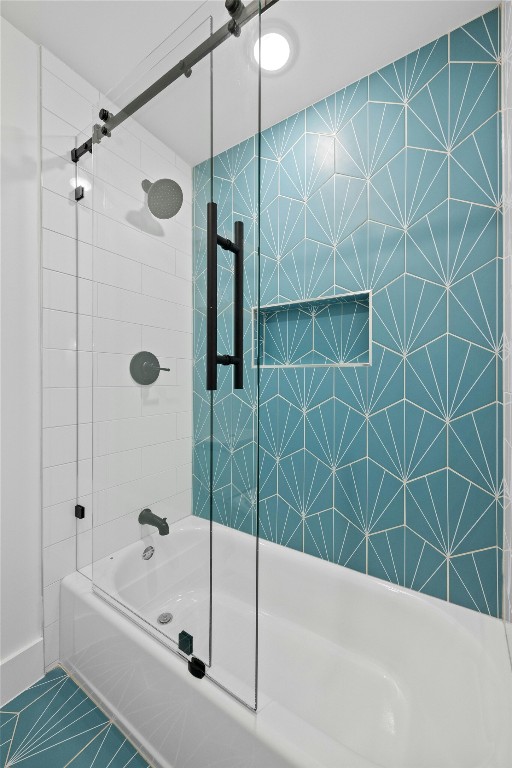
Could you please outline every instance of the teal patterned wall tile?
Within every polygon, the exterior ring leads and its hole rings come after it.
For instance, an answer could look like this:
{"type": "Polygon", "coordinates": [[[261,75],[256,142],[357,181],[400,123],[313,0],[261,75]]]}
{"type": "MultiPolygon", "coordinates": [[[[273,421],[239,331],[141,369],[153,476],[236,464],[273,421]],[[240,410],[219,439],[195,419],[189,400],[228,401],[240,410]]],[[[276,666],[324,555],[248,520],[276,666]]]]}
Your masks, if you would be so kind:
{"type": "Polygon", "coordinates": [[[447,384],[448,340],[446,335],[423,346],[413,353],[407,355],[406,364],[406,377],[405,392],[407,399],[441,419],[446,419],[448,415],[447,384]]]}
{"type": "Polygon", "coordinates": [[[413,148],[408,148],[406,169],[407,175],[406,212],[406,225],[410,226],[441,204],[448,196],[448,157],[443,153],[413,148]]]}
{"type": "Polygon", "coordinates": [[[401,105],[369,102],[368,107],[368,156],[366,162],[366,175],[370,176],[375,174],[397,154],[401,151],[405,142],[405,108],[401,105]]]}
{"type": "Polygon", "coordinates": [[[308,201],[308,205],[306,209],[306,233],[308,238],[329,245],[335,246],[362,225],[367,218],[367,186],[365,180],[343,176],[336,174],[319,189],[308,201]]]}
{"type": "Polygon", "coordinates": [[[427,45],[371,75],[369,79],[369,95],[371,100],[391,102],[404,102],[410,99],[446,65],[448,52],[448,39],[446,35],[427,45]]]}
{"type": "Polygon", "coordinates": [[[401,402],[370,416],[368,430],[368,457],[399,479],[405,478],[404,449],[404,424],[405,418],[404,403],[401,402]]]}
{"type": "Polygon", "coordinates": [[[260,206],[262,211],[274,200],[278,197],[279,191],[279,162],[265,158],[260,158],[260,206]]]}
{"type": "Polygon", "coordinates": [[[448,125],[449,95],[449,67],[445,66],[408,104],[407,128],[409,146],[440,151],[447,151],[449,147],[448,125]]]}
{"type": "Polygon", "coordinates": [[[450,554],[456,555],[490,547],[496,544],[497,511],[496,500],[494,496],[471,483],[461,476],[450,470],[448,474],[448,517],[450,537],[449,546],[450,554]]]}
{"type": "Polygon", "coordinates": [[[301,242],[291,251],[279,260],[279,301],[296,301],[300,299],[311,299],[334,293],[334,260],[332,247],[307,239],[301,242]]]}
{"type": "Polygon", "coordinates": [[[276,457],[260,447],[259,458],[259,478],[260,500],[272,497],[278,493],[278,463],[276,457]]]}
{"type": "Polygon", "coordinates": [[[452,227],[451,208],[452,201],[446,200],[427,214],[409,229],[407,233],[407,273],[441,285],[446,285],[449,281],[449,267],[448,244],[449,226],[452,227]]]}
{"type": "Polygon", "coordinates": [[[333,476],[332,469],[328,467],[312,453],[307,448],[304,452],[304,473],[303,477],[307,477],[309,482],[304,486],[302,512],[306,516],[315,514],[319,511],[328,510],[333,508],[333,476]]]}
{"type": "Polygon", "coordinates": [[[335,172],[347,176],[352,176],[362,179],[366,178],[368,174],[368,105],[364,105],[336,134],[335,149],[335,172]]]}
{"type": "Polygon", "coordinates": [[[214,199],[217,203],[218,231],[222,236],[227,237],[232,234],[233,226],[233,185],[231,181],[218,177],[214,177],[213,182],[213,191],[214,199]]]}
{"type": "Polygon", "coordinates": [[[499,493],[496,475],[497,405],[491,405],[450,422],[449,466],[455,471],[485,490],[494,495],[499,493]]]}
{"type": "Polygon", "coordinates": [[[334,270],[335,290],[339,292],[348,291],[353,292],[367,290],[368,284],[368,224],[364,223],[336,246],[334,258],[334,270]]]}
{"type": "Polygon", "coordinates": [[[304,471],[304,451],[301,450],[279,461],[277,470],[278,474],[278,481],[279,497],[299,515],[303,515],[304,509],[303,497],[304,493],[303,485],[304,471]]]}
{"type": "Polygon", "coordinates": [[[304,412],[323,402],[333,396],[333,368],[313,367],[311,368],[295,368],[283,369],[279,371],[279,392],[282,397],[304,412]]]}
{"type": "Polygon", "coordinates": [[[213,170],[214,176],[228,181],[233,182],[238,174],[248,165],[252,162],[255,156],[255,140],[253,136],[225,151],[213,158],[213,170]]]}
{"type": "Polygon", "coordinates": [[[320,134],[306,133],[286,152],[280,163],[280,195],[300,200],[305,201],[334,174],[334,140],[332,136],[325,136],[320,134]]]}
{"type": "Polygon", "coordinates": [[[306,131],[311,132],[332,135],[336,133],[358,112],[368,99],[368,78],[364,78],[307,108],[306,113],[306,131]]]}
{"type": "Polygon", "coordinates": [[[368,368],[367,378],[368,410],[370,415],[403,399],[404,393],[404,358],[398,354],[377,344],[372,345],[372,365],[368,368]]]}
{"type": "MultiPolygon", "coordinates": [[[[231,499],[229,511],[229,522],[225,523],[230,527],[252,535],[256,533],[256,495],[253,490],[244,493],[238,490],[233,483],[231,490],[231,499]]],[[[255,480],[253,476],[251,483],[254,487],[255,480]]]]}
{"type": "Polygon", "coordinates": [[[298,550],[303,551],[303,519],[296,511],[289,506],[284,504],[281,499],[275,495],[271,497],[260,500],[260,536],[265,539],[298,550]]]}
{"type": "Polygon", "coordinates": [[[367,288],[376,291],[387,285],[405,272],[405,238],[403,230],[370,221],[368,225],[368,269],[367,288]]]}
{"type": "Polygon", "coordinates": [[[377,533],[368,537],[368,555],[367,572],[371,575],[399,585],[404,585],[405,551],[405,526],[400,527],[377,533]]]}
{"type": "Polygon", "coordinates": [[[411,479],[437,471],[447,465],[447,429],[445,421],[436,417],[412,403],[405,402],[405,465],[407,478],[411,479]]]}
{"type": "Polygon", "coordinates": [[[366,550],[366,537],[360,530],[353,525],[343,516],[338,513],[335,508],[333,516],[333,561],[341,565],[365,573],[367,557],[366,550]]]}
{"type": "Polygon", "coordinates": [[[450,332],[478,345],[491,349],[496,349],[498,345],[496,321],[496,303],[497,299],[496,278],[496,259],[453,285],[450,290],[449,303],[449,328],[450,332]]]}
{"type": "Polygon", "coordinates": [[[403,229],[406,225],[406,204],[405,197],[406,175],[406,150],[404,149],[371,178],[369,193],[369,218],[374,221],[403,229]]]}
{"type": "Polygon", "coordinates": [[[265,130],[261,134],[260,149],[262,157],[273,160],[281,160],[284,155],[301,137],[304,133],[305,129],[305,112],[302,111],[265,130]]]}
{"type": "Polygon", "coordinates": [[[373,340],[385,347],[402,354],[406,351],[404,326],[405,320],[405,280],[403,277],[396,280],[374,295],[372,303],[374,324],[373,329],[373,340]]]}
{"type": "Polygon", "coordinates": [[[495,400],[496,386],[496,353],[450,335],[448,339],[447,359],[448,363],[448,414],[451,419],[457,418],[468,413],[479,409],[495,400]]]}
{"type": "Polygon", "coordinates": [[[334,488],[334,508],[336,512],[350,522],[361,532],[366,532],[367,526],[367,517],[368,501],[367,497],[368,485],[368,465],[366,457],[336,470],[334,488]]]}
{"type": "MultiPolygon", "coordinates": [[[[234,214],[243,220],[246,230],[245,338],[249,347],[253,332],[250,311],[260,297],[261,304],[298,303],[265,316],[269,345],[265,352],[261,336],[257,356],[271,353],[281,368],[259,370],[260,526],[262,537],[490,614],[498,611],[502,477],[501,408],[502,377],[501,230],[499,75],[499,11],[495,10],[332,95],[215,158],[215,187],[222,233],[228,237],[234,214]],[[370,316],[368,299],[355,299],[350,306],[329,304],[331,296],[372,290],[370,316]],[[260,221],[256,222],[256,155],[261,142],[260,221]],[[257,253],[258,222],[261,236],[261,254],[257,253]]],[[[220,369],[214,454],[214,518],[245,531],[256,531],[255,447],[249,426],[258,422],[256,374],[248,348],[244,356],[245,390],[234,394],[230,370],[220,369]]],[[[211,166],[207,161],[194,169],[195,353],[194,398],[194,512],[209,517],[208,399],[204,396],[206,218],[211,166]]],[[[219,345],[230,349],[232,334],[232,275],[230,261],[219,254],[219,345]]]]}
{"type": "Polygon", "coordinates": [[[463,61],[496,62],[499,57],[500,46],[499,33],[499,11],[497,8],[472,21],[451,33],[450,38],[450,56],[452,61],[463,61]]]}
{"type": "Polygon", "coordinates": [[[368,487],[367,498],[367,516],[366,527],[369,533],[374,533],[396,527],[404,524],[404,483],[372,461],[368,460],[368,472],[367,483],[368,487]]]}
{"type": "Polygon", "coordinates": [[[311,515],[305,518],[304,523],[304,552],[331,562],[334,560],[333,518],[334,514],[332,509],[311,515]]]}
{"type": "Polygon", "coordinates": [[[411,352],[423,345],[443,335],[447,330],[447,293],[446,288],[408,275],[405,280],[405,340],[407,352],[411,352]]]}
{"type": "Polygon", "coordinates": [[[500,616],[500,604],[498,599],[499,577],[499,549],[491,548],[451,558],[449,566],[449,599],[458,604],[494,616],[500,616]]]}
{"type": "Polygon", "coordinates": [[[405,531],[405,587],[445,600],[447,596],[447,559],[407,527],[405,531]]]}
{"type": "Polygon", "coordinates": [[[366,456],[366,420],[364,416],[335,397],[334,404],[334,421],[336,429],[333,444],[333,462],[331,462],[331,466],[339,468],[350,463],[352,463],[366,456]]]}
{"type": "Polygon", "coordinates": [[[499,121],[498,116],[494,115],[452,151],[450,166],[450,194],[454,198],[489,206],[496,206],[500,203],[499,177],[499,121]]]}
{"type": "Polygon", "coordinates": [[[304,203],[283,197],[279,197],[270,204],[261,215],[261,253],[278,260],[284,255],[292,251],[305,238],[304,203]]]}
{"type": "Polygon", "coordinates": [[[471,63],[450,64],[450,143],[452,147],[456,147],[496,113],[498,101],[498,69],[496,65],[471,63]]]}
{"type": "Polygon", "coordinates": [[[449,281],[453,283],[460,280],[482,266],[495,259],[498,253],[497,232],[497,212],[491,208],[450,199],[449,264],[449,281]]]}
{"type": "Polygon", "coordinates": [[[250,161],[236,176],[233,183],[233,212],[236,220],[242,215],[251,219],[257,214],[259,191],[256,184],[257,168],[256,160],[253,156],[250,161]]]}
{"type": "Polygon", "coordinates": [[[407,483],[407,527],[414,532],[431,546],[437,549],[441,553],[449,554],[450,534],[448,515],[448,471],[443,469],[407,483]]]}
{"type": "Polygon", "coordinates": [[[364,414],[367,408],[367,369],[346,367],[334,369],[334,392],[337,399],[346,404],[358,412],[364,414]]]}

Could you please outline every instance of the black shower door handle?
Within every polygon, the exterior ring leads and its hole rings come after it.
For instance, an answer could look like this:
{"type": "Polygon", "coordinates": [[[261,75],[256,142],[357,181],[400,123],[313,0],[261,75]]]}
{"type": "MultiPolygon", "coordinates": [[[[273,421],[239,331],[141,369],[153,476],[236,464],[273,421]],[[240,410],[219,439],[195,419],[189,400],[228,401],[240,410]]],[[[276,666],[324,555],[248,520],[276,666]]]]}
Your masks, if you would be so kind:
{"type": "Polygon", "coordinates": [[[243,313],[244,227],[243,222],[237,220],[234,224],[234,242],[217,234],[217,204],[210,201],[207,205],[207,317],[206,390],[217,390],[217,365],[233,365],[233,388],[238,389],[243,389],[243,313]],[[217,249],[219,245],[225,250],[233,253],[234,257],[234,355],[218,355],[217,342],[218,292],[217,277],[217,249]]]}

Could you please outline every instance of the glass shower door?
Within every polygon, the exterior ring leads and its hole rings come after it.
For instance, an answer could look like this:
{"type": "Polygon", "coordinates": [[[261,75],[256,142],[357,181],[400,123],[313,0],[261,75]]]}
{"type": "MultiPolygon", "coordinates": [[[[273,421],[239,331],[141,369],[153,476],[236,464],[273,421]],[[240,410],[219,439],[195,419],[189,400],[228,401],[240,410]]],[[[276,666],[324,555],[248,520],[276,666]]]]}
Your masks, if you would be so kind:
{"type": "MultiPolygon", "coordinates": [[[[195,65],[191,76],[184,75],[93,146],[93,295],[93,580],[95,590],[164,644],[185,658],[198,657],[207,667],[210,663],[211,601],[211,540],[209,526],[192,515],[192,422],[193,331],[192,230],[192,162],[197,155],[205,159],[203,174],[207,202],[211,202],[212,62],[210,55],[195,65]]],[[[211,35],[211,18],[190,19],[98,105],[115,116],[211,35]]],[[[203,462],[207,486],[210,461],[203,462]]]]}
{"type": "MultiPolygon", "coordinates": [[[[259,186],[259,68],[253,54],[259,39],[260,15],[259,11],[242,29],[239,37],[234,36],[215,51],[213,75],[213,196],[217,209],[209,212],[216,219],[217,239],[217,279],[211,282],[217,286],[217,367],[211,372],[217,386],[211,392],[212,420],[211,424],[212,464],[210,499],[212,521],[212,652],[210,676],[251,708],[257,708],[258,562],[258,477],[257,436],[258,368],[253,366],[252,313],[258,304],[259,186]]],[[[198,386],[203,381],[204,363],[196,359],[198,386]]],[[[206,346],[206,364],[208,376],[208,350],[206,346]]],[[[210,235],[215,224],[210,220],[210,235]]]]}
{"type": "Polygon", "coordinates": [[[243,25],[241,36],[232,35],[189,70],[182,62],[230,19],[223,3],[207,2],[98,105],[115,116],[174,66],[183,66],[183,75],[108,134],[97,129],[100,142],[93,145],[92,363],[92,572],[95,591],[186,661],[196,677],[204,674],[253,709],[256,705],[257,634],[257,483],[255,430],[257,402],[257,369],[252,367],[251,309],[257,304],[259,70],[250,54],[259,35],[259,11],[243,25]]]}

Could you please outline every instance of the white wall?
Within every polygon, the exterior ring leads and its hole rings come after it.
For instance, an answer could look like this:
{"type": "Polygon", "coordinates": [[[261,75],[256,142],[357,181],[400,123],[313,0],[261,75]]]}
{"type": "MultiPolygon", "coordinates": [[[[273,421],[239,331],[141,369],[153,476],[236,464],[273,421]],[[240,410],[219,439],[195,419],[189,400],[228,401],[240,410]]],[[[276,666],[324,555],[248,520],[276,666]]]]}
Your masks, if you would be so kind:
{"type": "Polygon", "coordinates": [[[43,506],[45,631],[45,661],[48,666],[59,658],[59,591],[61,579],[77,567],[90,574],[90,563],[140,538],[145,533],[136,519],[144,505],[172,521],[191,513],[191,412],[192,404],[191,169],[132,119],[75,166],[69,156],[76,134],[97,120],[99,93],[54,56],[42,49],[42,116],[43,404],[43,506]],[[147,214],[141,182],[169,176],[179,182],[185,194],[182,211],[156,231],[157,222],[147,214]],[[152,351],[171,372],[161,374],[155,386],[141,388],[130,378],[129,365],[132,355],[144,349],[152,351]],[[75,173],[91,188],[77,205],[74,200],[75,173]],[[73,514],[76,500],[86,507],[86,519],[77,522],[73,514]]]}
{"type": "Polygon", "coordinates": [[[39,213],[40,209],[39,179],[40,169],[39,134],[39,48],[3,19],[1,25],[1,273],[1,398],[0,421],[1,430],[0,561],[0,706],[43,675],[41,563],[41,448],[41,389],[39,289],[40,283],[39,213]]]}
{"type": "Polygon", "coordinates": [[[504,290],[504,349],[503,372],[504,425],[504,523],[503,566],[504,584],[503,588],[504,618],[508,637],[510,652],[512,658],[512,129],[512,2],[508,1],[503,4],[502,13],[502,49],[503,63],[502,74],[503,178],[502,182],[503,196],[504,290]]]}

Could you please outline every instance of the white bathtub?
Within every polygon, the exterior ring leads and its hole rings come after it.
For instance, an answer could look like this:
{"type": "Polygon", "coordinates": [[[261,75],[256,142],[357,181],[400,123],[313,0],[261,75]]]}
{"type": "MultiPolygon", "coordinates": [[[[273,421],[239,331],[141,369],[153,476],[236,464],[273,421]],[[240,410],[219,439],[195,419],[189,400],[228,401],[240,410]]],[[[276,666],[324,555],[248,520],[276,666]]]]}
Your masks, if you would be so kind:
{"type": "MultiPolygon", "coordinates": [[[[503,624],[499,621],[268,542],[260,542],[259,712],[253,713],[207,679],[197,680],[189,674],[186,664],[165,646],[182,623],[199,639],[194,653],[203,658],[208,646],[201,642],[208,598],[206,562],[210,526],[192,517],[173,525],[168,537],[150,537],[107,558],[95,567],[95,581],[114,598],[111,606],[92,590],[90,581],[76,573],[63,581],[61,607],[61,653],[63,665],[114,715],[158,768],[284,768],[290,766],[309,768],[512,768],[512,677],[503,624]],[[112,607],[118,601],[135,609],[154,637],[112,607]],[[154,629],[156,615],[166,608],[175,614],[171,625],[154,629]],[[156,554],[145,562],[141,551],[152,543],[156,554]]],[[[254,670],[254,538],[221,526],[214,526],[214,546],[213,675],[249,700],[254,670]]]]}

